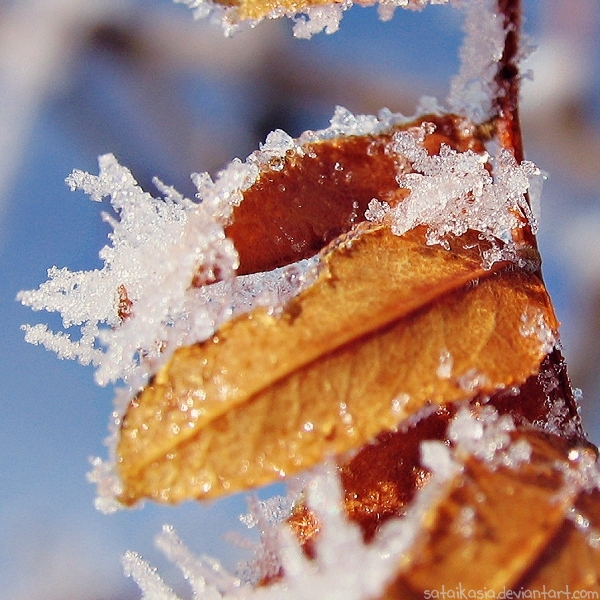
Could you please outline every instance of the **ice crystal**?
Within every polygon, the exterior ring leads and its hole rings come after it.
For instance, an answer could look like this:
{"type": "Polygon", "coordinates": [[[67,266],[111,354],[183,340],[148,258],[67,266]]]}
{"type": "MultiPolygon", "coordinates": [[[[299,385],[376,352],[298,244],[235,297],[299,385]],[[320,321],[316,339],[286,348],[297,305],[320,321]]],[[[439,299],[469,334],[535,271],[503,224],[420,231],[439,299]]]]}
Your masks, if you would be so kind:
{"type": "MultiPolygon", "coordinates": [[[[527,306],[521,317],[520,333],[525,337],[529,337],[538,338],[543,354],[548,354],[555,348],[557,341],[555,334],[545,321],[544,313],[540,310],[536,310],[527,306]]],[[[550,382],[545,379],[544,393],[549,393],[553,388],[549,387],[550,383],[555,388],[558,384],[557,380],[550,382]]]]}
{"type": "MultiPolygon", "coordinates": [[[[433,466],[434,474],[425,487],[418,492],[415,500],[405,516],[391,520],[382,527],[372,542],[365,544],[358,525],[349,522],[343,510],[342,491],[336,470],[329,466],[320,467],[306,482],[306,499],[308,507],[313,511],[320,524],[319,533],[314,543],[315,559],[308,558],[285,523],[281,522],[272,529],[277,539],[276,551],[281,568],[280,577],[266,586],[255,587],[252,583],[228,573],[218,562],[206,557],[195,557],[184,547],[172,528],[166,527],[157,539],[157,546],[181,568],[193,591],[193,597],[198,600],[307,600],[315,598],[326,600],[364,600],[380,595],[386,584],[397,572],[400,557],[412,546],[421,529],[425,513],[452,472],[445,471],[447,464],[433,466]]],[[[160,578],[154,569],[137,554],[129,551],[124,558],[126,573],[134,579],[143,591],[143,598],[149,600],[173,600],[178,597],[160,578]]]]}
{"type": "Polygon", "coordinates": [[[505,34],[503,16],[496,12],[497,4],[495,0],[474,0],[463,3],[465,10],[465,35],[460,53],[460,70],[452,81],[448,103],[452,111],[466,116],[476,123],[482,123],[492,116],[492,98],[497,97],[497,86],[495,80],[498,69],[498,65],[504,50],[505,34]]]}
{"type": "Polygon", "coordinates": [[[188,200],[160,181],[155,182],[164,197],[154,198],[140,188],[130,172],[111,155],[100,156],[98,176],[75,170],[67,181],[72,189],[83,189],[95,202],[109,196],[114,214],[104,214],[104,218],[111,226],[110,243],[99,252],[104,268],[83,272],[54,267],[48,271],[48,281],[35,290],[20,292],[17,299],[33,309],[61,313],[64,332],[51,332],[46,325],[24,326],[27,342],[44,345],[62,358],[69,358],[97,366],[96,379],[102,385],[122,378],[134,387],[141,384],[178,346],[207,339],[224,320],[261,304],[277,309],[314,278],[314,261],[305,260],[262,275],[234,277],[238,262],[237,252],[223,230],[230,219],[233,207],[241,203],[243,191],[255,181],[260,169],[273,168],[272,163],[294,147],[290,138],[281,132],[272,134],[260,150],[250,156],[246,162],[235,160],[213,181],[206,173],[193,176],[201,202],[188,200]],[[79,327],[79,334],[74,340],[69,329],[79,327]]]}
{"type": "Polygon", "coordinates": [[[494,243],[491,250],[484,255],[484,262],[488,266],[497,260],[516,257],[512,243],[512,231],[529,223],[534,233],[538,227],[525,195],[529,188],[531,179],[539,175],[539,169],[528,160],[518,164],[510,152],[501,149],[497,157],[492,157],[486,152],[479,154],[472,151],[459,152],[443,144],[438,155],[429,155],[423,145],[424,137],[433,131],[433,124],[424,123],[419,127],[395,133],[392,147],[401,161],[408,161],[413,171],[409,173],[402,172],[398,177],[398,185],[410,191],[407,198],[392,209],[376,201],[371,203],[366,216],[371,219],[381,219],[387,212],[394,234],[401,235],[418,225],[427,225],[427,243],[447,245],[444,238],[449,234],[460,236],[469,229],[479,231],[486,240],[500,240],[506,245],[501,249],[494,243]],[[494,169],[491,174],[488,169],[490,163],[494,169]]]}
{"type": "Polygon", "coordinates": [[[63,357],[74,358],[100,366],[95,376],[101,385],[118,379],[147,374],[176,347],[185,341],[206,338],[224,317],[221,307],[204,304],[192,282],[199,272],[210,273],[218,272],[222,278],[231,277],[237,265],[237,254],[230,241],[226,239],[223,228],[229,217],[236,198],[225,186],[202,181],[203,202],[195,203],[182,197],[169,188],[157,182],[165,197],[156,199],[141,189],[129,171],[120,165],[111,154],[99,158],[100,173],[97,177],[77,170],[67,180],[72,189],[83,189],[96,202],[109,195],[114,215],[103,215],[114,231],[109,235],[110,243],[99,252],[105,266],[99,270],[72,273],[66,269],[51,268],[48,273],[50,279],[37,290],[21,292],[18,297],[22,303],[34,309],[61,312],[64,329],[80,327],[80,339],[72,340],[68,333],[52,333],[44,326],[26,327],[28,341],[45,345],[63,357]]]}
{"type": "Polygon", "coordinates": [[[334,33],[339,29],[339,25],[343,15],[343,12],[352,6],[352,2],[348,0],[343,1],[345,2],[333,3],[329,5],[317,6],[312,6],[305,9],[303,14],[295,19],[295,24],[293,30],[293,35],[298,38],[303,39],[309,39],[313,35],[322,31],[328,34],[334,33]]]}
{"type": "Polygon", "coordinates": [[[529,460],[531,453],[531,448],[528,443],[522,440],[513,443],[510,433],[515,430],[515,425],[511,416],[507,415],[500,416],[492,406],[484,406],[474,410],[464,407],[459,410],[448,427],[447,437],[454,445],[454,451],[459,457],[472,456],[481,460],[493,467],[502,465],[514,468],[520,464],[529,460]]]}

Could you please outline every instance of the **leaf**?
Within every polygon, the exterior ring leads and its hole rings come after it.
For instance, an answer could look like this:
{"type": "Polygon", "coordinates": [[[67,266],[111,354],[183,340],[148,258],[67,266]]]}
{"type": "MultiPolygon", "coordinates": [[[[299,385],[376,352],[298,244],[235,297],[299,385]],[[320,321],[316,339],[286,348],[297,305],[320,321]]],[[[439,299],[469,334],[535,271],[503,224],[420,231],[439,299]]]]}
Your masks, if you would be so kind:
{"type": "MultiPolygon", "coordinates": [[[[408,565],[398,579],[386,592],[384,599],[407,597],[406,589],[416,593],[463,589],[468,593],[486,590],[494,596],[515,586],[548,547],[554,555],[553,539],[561,533],[568,509],[574,504],[578,494],[576,487],[565,487],[565,468],[574,468],[566,461],[569,444],[557,437],[534,431],[521,430],[514,436],[518,440],[525,440],[533,448],[531,460],[516,467],[493,467],[473,458],[467,460],[463,472],[456,477],[438,503],[430,508],[425,521],[430,523],[420,542],[413,549],[408,565]]],[[[535,585],[549,583],[555,591],[582,581],[573,576],[573,571],[556,570],[548,563],[544,573],[538,572],[526,589],[535,589],[535,585]]],[[[574,538],[566,542],[581,555],[595,554],[585,550],[574,538]]],[[[558,552],[563,561],[572,562],[559,547],[558,552]]],[[[586,566],[598,573],[597,565],[588,560],[586,566]]]]}
{"type": "MultiPolygon", "coordinates": [[[[245,21],[249,21],[256,22],[266,18],[278,18],[282,16],[288,16],[292,17],[302,12],[305,12],[310,9],[316,9],[320,7],[335,6],[337,5],[344,8],[344,3],[340,0],[214,0],[216,4],[224,7],[227,11],[227,17],[232,23],[236,24],[245,21]]],[[[361,5],[373,5],[373,1],[367,0],[366,2],[358,1],[357,4],[361,5]]]]}
{"type": "Polygon", "coordinates": [[[131,404],[122,422],[118,468],[124,486],[121,501],[129,505],[146,496],[169,503],[191,498],[211,497],[262,484],[319,462],[326,456],[357,448],[431,402],[441,404],[518,385],[538,370],[546,351],[538,333],[556,329],[557,324],[543,284],[534,274],[498,262],[488,271],[481,268],[480,250],[485,246],[473,232],[452,241],[450,250],[424,244],[424,231],[419,227],[398,238],[383,226],[365,226],[339,240],[324,255],[318,281],[289,303],[280,316],[260,308],[225,325],[212,340],[179,350],[131,404]],[[525,308],[541,320],[542,330],[524,331],[525,308]],[[451,372],[440,371],[441,361],[451,357],[451,372]]]}
{"type": "MultiPolygon", "coordinates": [[[[427,439],[449,442],[445,433],[457,409],[457,404],[446,404],[425,415],[419,414],[403,423],[396,430],[382,433],[350,458],[341,462],[340,474],[345,496],[345,509],[349,518],[360,525],[365,541],[370,541],[383,523],[391,518],[402,516],[412,501],[417,491],[428,481],[430,472],[421,463],[420,444],[427,439]]],[[[500,415],[508,415],[519,427],[531,427],[552,432],[573,444],[587,444],[581,424],[576,403],[572,396],[563,361],[558,350],[554,350],[542,362],[539,372],[531,376],[517,389],[500,390],[490,397],[474,397],[470,404],[475,407],[482,403],[497,410],[500,415]]],[[[311,537],[305,533],[304,538],[311,537]]]]}
{"type": "Polygon", "coordinates": [[[258,180],[243,193],[243,202],[235,208],[233,224],[226,228],[226,235],[233,241],[240,256],[239,274],[267,271],[314,255],[339,235],[347,232],[358,222],[362,221],[369,202],[374,198],[394,205],[408,192],[397,187],[396,175],[410,172],[410,166],[401,162],[397,154],[389,151],[393,134],[428,122],[436,127],[424,137],[423,145],[429,154],[439,154],[442,143],[460,152],[471,150],[481,153],[484,149],[477,130],[462,117],[451,115],[425,115],[415,120],[391,127],[381,133],[368,135],[338,135],[333,138],[299,143],[296,150],[289,150],[284,156],[275,158],[262,167],[258,180]]]}

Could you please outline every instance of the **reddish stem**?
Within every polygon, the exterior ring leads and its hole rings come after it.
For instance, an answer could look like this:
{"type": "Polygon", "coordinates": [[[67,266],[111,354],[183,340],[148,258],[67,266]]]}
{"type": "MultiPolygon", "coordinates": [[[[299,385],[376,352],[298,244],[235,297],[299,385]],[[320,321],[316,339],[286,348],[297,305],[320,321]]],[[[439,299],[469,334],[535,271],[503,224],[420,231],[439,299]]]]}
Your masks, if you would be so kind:
{"type": "Polygon", "coordinates": [[[524,158],[524,151],[519,116],[519,101],[520,77],[518,65],[520,32],[521,28],[521,0],[498,0],[498,11],[504,18],[504,26],[506,33],[504,52],[499,64],[496,79],[498,90],[495,100],[498,116],[497,128],[498,140],[502,147],[512,151],[517,161],[521,162],[524,158]]]}

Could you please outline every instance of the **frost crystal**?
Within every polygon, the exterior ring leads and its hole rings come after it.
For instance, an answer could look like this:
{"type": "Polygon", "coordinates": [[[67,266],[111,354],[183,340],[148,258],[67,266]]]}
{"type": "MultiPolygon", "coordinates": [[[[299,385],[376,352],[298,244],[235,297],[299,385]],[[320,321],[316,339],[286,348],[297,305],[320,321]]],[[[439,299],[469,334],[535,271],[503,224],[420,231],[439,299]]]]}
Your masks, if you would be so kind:
{"type": "Polygon", "coordinates": [[[343,12],[352,6],[351,0],[346,0],[343,2],[320,6],[313,6],[306,8],[301,16],[295,19],[295,24],[293,30],[293,35],[298,38],[303,39],[309,39],[316,33],[323,31],[328,34],[336,32],[339,28],[339,24],[343,15],[343,12]]]}
{"type": "Polygon", "coordinates": [[[465,10],[465,36],[460,53],[461,65],[458,75],[453,79],[448,103],[453,112],[467,116],[475,123],[481,123],[490,118],[492,111],[492,98],[496,97],[497,87],[495,80],[500,60],[504,50],[505,34],[503,16],[496,13],[497,3],[493,0],[473,0],[461,3],[465,10]]]}
{"type": "Polygon", "coordinates": [[[65,332],[51,332],[46,325],[24,326],[27,341],[55,351],[60,358],[69,358],[97,366],[96,379],[102,386],[121,378],[134,387],[141,384],[177,347],[207,339],[224,320],[261,304],[277,309],[314,278],[314,261],[306,260],[263,275],[235,276],[238,261],[237,252],[225,235],[224,226],[230,221],[233,208],[242,201],[242,194],[256,179],[261,169],[274,168],[273,163],[290,151],[301,151],[285,133],[272,133],[264,145],[245,162],[234,160],[214,181],[206,174],[195,175],[193,179],[198,189],[199,204],[187,199],[159,181],[154,182],[164,198],[154,198],[139,187],[130,172],[111,155],[99,157],[100,172],[97,177],[77,170],[66,180],[72,189],[82,189],[98,202],[108,195],[114,214],[104,214],[104,218],[111,226],[110,243],[99,252],[104,268],[85,272],[71,272],[67,269],[54,267],[48,271],[49,280],[36,290],[20,292],[17,299],[33,309],[60,312],[65,332]],[[72,339],[71,328],[79,328],[79,335],[72,339]]]}
{"type": "MultiPolygon", "coordinates": [[[[428,225],[427,240],[429,244],[446,244],[443,238],[449,234],[460,236],[470,229],[481,232],[483,237],[493,242],[495,237],[508,245],[502,253],[496,245],[483,257],[488,266],[502,258],[515,258],[512,246],[512,230],[529,224],[535,233],[537,224],[525,197],[530,184],[530,178],[539,175],[539,169],[527,160],[518,165],[511,153],[503,149],[495,159],[486,153],[478,154],[472,151],[458,152],[443,144],[438,155],[429,155],[423,145],[426,134],[432,131],[432,125],[424,122],[421,126],[394,134],[393,150],[398,154],[400,160],[408,160],[414,172],[398,175],[399,186],[410,191],[409,196],[389,211],[394,234],[401,235],[418,225],[428,225]],[[490,163],[493,167],[493,175],[487,170],[490,163]]],[[[383,207],[373,204],[369,206],[371,216],[379,216],[383,207]]]]}
{"type": "MultiPolygon", "coordinates": [[[[521,320],[520,333],[525,337],[530,337],[537,338],[540,343],[542,354],[548,354],[553,350],[556,345],[557,341],[554,333],[546,322],[543,311],[527,307],[521,316],[521,320]]],[[[546,385],[545,393],[549,393],[552,390],[546,385]]]]}
{"type": "Polygon", "coordinates": [[[465,407],[460,409],[452,420],[447,432],[448,438],[455,445],[455,452],[459,457],[472,456],[484,461],[493,467],[501,465],[512,467],[516,467],[522,462],[528,461],[531,453],[531,447],[524,441],[512,442],[510,433],[516,429],[513,419],[508,415],[499,416],[496,410],[490,406],[484,406],[477,410],[470,410],[465,407]]]}
{"type": "MultiPolygon", "coordinates": [[[[283,576],[268,585],[255,587],[250,582],[227,573],[217,561],[203,557],[195,557],[184,547],[172,528],[166,527],[157,539],[157,545],[169,558],[179,566],[192,589],[194,599],[201,600],[305,600],[316,598],[327,600],[363,600],[380,596],[386,584],[397,572],[401,557],[412,545],[421,530],[425,513],[439,495],[441,488],[452,474],[436,470],[426,485],[418,491],[414,502],[403,517],[385,522],[373,541],[365,545],[358,525],[348,521],[344,512],[342,500],[343,494],[337,472],[330,466],[324,466],[315,472],[306,483],[306,498],[308,507],[314,512],[320,524],[319,533],[314,542],[315,560],[306,557],[297,540],[283,522],[272,530],[276,536],[280,564],[283,568],[283,576]]],[[[179,600],[151,566],[133,552],[128,552],[123,560],[126,572],[138,583],[146,600],[179,600]]]]}
{"type": "MultiPolygon", "coordinates": [[[[203,202],[196,204],[157,182],[165,197],[156,199],[141,189],[129,171],[120,165],[111,154],[99,158],[100,173],[97,177],[77,170],[66,180],[72,189],[84,189],[96,202],[108,195],[116,217],[105,213],[104,218],[113,228],[109,244],[99,252],[105,266],[100,270],[73,273],[65,269],[49,269],[49,280],[34,291],[20,292],[19,301],[35,309],[61,312],[64,328],[80,327],[81,334],[79,340],[71,340],[68,333],[51,334],[45,326],[26,327],[28,341],[43,344],[57,352],[61,357],[76,358],[83,362],[98,365],[97,380],[102,385],[120,378],[131,379],[132,375],[145,375],[185,340],[195,341],[206,338],[224,317],[222,307],[203,305],[197,288],[191,284],[200,272],[209,277],[217,272],[224,278],[231,277],[237,265],[237,254],[222,230],[237,199],[231,188],[219,182],[210,186],[207,180],[202,181],[203,202]]],[[[236,185],[248,175],[238,169],[236,185]]]]}

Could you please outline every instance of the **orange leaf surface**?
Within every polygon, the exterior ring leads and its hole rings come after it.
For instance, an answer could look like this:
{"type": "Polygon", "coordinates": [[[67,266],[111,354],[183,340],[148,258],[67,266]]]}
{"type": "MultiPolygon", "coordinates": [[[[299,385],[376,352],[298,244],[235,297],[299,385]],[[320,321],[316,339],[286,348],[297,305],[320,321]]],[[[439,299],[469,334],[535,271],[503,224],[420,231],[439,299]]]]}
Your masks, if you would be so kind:
{"type": "Polygon", "coordinates": [[[577,488],[565,486],[565,468],[574,468],[567,460],[569,444],[560,438],[533,431],[521,430],[513,438],[526,441],[532,448],[531,460],[515,468],[499,467],[495,469],[476,459],[468,458],[463,471],[448,487],[447,493],[429,511],[425,533],[412,550],[408,565],[383,597],[388,599],[420,595],[426,590],[433,591],[465,589],[466,593],[487,590],[495,594],[511,589],[541,589],[564,590],[567,585],[575,588],[590,584],[597,586],[598,551],[592,548],[566,519],[569,509],[577,502],[577,488]]]}
{"type": "Polygon", "coordinates": [[[341,234],[349,231],[356,223],[361,221],[371,199],[376,198],[395,205],[408,191],[399,189],[396,174],[410,172],[410,167],[400,161],[398,155],[390,150],[393,133],[428,122],[436,127],[424,137],[423,146],[430,154],[438,154],[442,143],[460,152],[471,150],[480,153],[485,149],[475,127],[463,117],[452,115],[425,115],[413,121],[392,127],[386,132],[375,135],[350,135],[301,144],[302,152],[289,151],[284,157],[275,159],[275,168],[263,167],[257,181],[243,193],[243,202],[235,208],[233,223],[226,228],[226,234],[233,241],[240,256],[239,274],[267,271],[312,256],[341,234]]]}
{"type": "Polygon", "coordinates": [[[178,350],[130,406],[123,420],[117,465],[124,487],[121,499],[127,505],[145,497],[171,502],[192,498],[211,497],[265,483],[320,462],[324,457],[360,447],[381,431],[395,427],[402,420],[430,402],[441,404],[521,384],[538,369],[547,349],[537,330],[523,330],[527,314],[541,318],[550,331],[557,326],[544,286],[534,274],[499,263],[487,271],[480,266],[480,243],[473,232],[452,241],[450,250],[426,245],[420,227],[398,238],[383,226],[364,227],[338,241],[323,257],[320,275],[315,283],[290,302],[281,315],[259,309],[226,324],[211,341],[178,350]]]}

